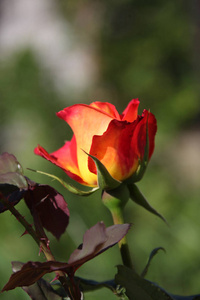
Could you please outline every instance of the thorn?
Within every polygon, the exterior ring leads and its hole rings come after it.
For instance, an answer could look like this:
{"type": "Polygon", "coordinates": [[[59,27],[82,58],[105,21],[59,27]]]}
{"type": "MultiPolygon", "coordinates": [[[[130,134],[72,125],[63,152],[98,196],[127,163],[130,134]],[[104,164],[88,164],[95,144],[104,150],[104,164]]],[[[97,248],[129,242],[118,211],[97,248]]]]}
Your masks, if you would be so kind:
{"type": "MultiPolygon", "coordinates": [[[[21,237],[25,235],[30,233],[27,231],[27,229],[23,232],[25,233],[22,233],[20,237],[21,237]]],[[[32,229],[33,225],[33,224],[29,224],[29,225],[32,229]]]]}
{"type": "Polygon", "coordinates": [[[60,276],[57,274],[55,278],[50,281],[50,283],[51,283],[59,279],[60,276]]]}

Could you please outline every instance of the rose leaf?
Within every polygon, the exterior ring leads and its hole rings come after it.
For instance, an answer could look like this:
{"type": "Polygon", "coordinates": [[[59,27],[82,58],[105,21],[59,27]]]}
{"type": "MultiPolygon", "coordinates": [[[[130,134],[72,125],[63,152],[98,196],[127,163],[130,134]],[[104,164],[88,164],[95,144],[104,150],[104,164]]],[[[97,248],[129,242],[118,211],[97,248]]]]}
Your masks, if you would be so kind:
{"type": "Polygon", "coordinates": [[[122,286],[126,289],[126,292],[125,292],[129,299],[142,300],[140,299],[151,300],[171,300],[175,299],[173,298],[165,291],[159,287],[141,277],[133,270],[124,266],[118,266],[118,272],[115,278],[116,283],[122,286]]]}
{"type": "Polygon", "coordinates": [[[29,186],[29,191],[25,194],[24,199],[32,214],[37,213],[41,222],[43,227],[54,235],[58,240],[63,233],[64,233],[67,226],[69,222],[69,210],[63,196],[50,186],[46,185],[34,184],[36,185],[29,186]]]}

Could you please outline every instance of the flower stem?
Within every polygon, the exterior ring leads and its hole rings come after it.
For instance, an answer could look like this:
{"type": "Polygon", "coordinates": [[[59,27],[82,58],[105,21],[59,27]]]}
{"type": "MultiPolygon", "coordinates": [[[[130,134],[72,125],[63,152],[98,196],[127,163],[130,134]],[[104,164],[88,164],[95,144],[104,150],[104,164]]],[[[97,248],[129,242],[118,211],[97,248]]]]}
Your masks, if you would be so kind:
{"type": "MultiPolygon", "coordinates": [[[[124,236],[118,243],[122,259],[124,265],[132,269],[133,269],[133,265],[132,262],[128,245],[126,236],[124,236]]],[[[124,222],[122,209],[118,208],[111,211],[113,222],[115,225],[118,224],[123,224],[124,222]]]]}
{"type": "MultiPolygon", "coordinates": [[[[124,224],[123,211],[124,207],[126,204],[129,198],[129,192],[126,186],[122,184],[119,187],[113,190],[108,191],[104,191],[102,196],[102,200],[104,204],[110,211],[113,219],[113,223],[116,225],[117,224],[124,224]]],[[[127,241],[126,236],[125,237],[121,239],[118,243],[122,259],[124,265],[128,267],[133,269],[133,266],[127,241]]]]}

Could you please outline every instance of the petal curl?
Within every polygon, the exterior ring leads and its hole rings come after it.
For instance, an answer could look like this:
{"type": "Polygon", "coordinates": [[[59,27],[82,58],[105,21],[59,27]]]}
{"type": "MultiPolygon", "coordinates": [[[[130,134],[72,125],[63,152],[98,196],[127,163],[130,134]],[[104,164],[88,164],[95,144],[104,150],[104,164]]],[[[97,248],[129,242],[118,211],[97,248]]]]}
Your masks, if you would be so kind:
{"type": "Polygon", "coordinates": [[[100,102],[96,101],[98,102],[94,102],[89,105],[91,106],[100,110],[100,111],[105,113],[109,115],[114,119],[120,120],[120,116],[114,105],[110,103],[106,102],[100,102]]]}
{"type": "Polygon", "coordinates": [[[134,100],[130,101],[128,105],[124,111],[121,116],[122,121],[125,121],[132,122],[136,120],[138,115],[138,109],[139,103],[140,103],[138,99],[132,99],[134,100]]]}
{"type": "Polygon", "coordinates": [[[90,148],[92,143],[92,139],[94,135],[102,135],[106,131],[109,124],[112,121],[113,117],[105,113],[94,107],[87,105],[81,104],[77,104],[70,107],[68,107],[61,111],[57,113],[57,116],[64,120],[69,124],[73,131],[76,139],[77,147],[77,152],[78,166],[80,173],[81,178],[91,186],[96,186],[97,182],[97,176],[91,172],[88,168],[88,157],[83,151],[83,150],[88,153],[90,152],[90,148]]]}
{"type": "Polygon", "coordinates": [[[71,141],[67,141],[63,147],[62,147],[56,151],[50,154],[42,147],[39,144],[38,147],[34,149],[34,153],[48,160],[54,164],[61,168],[66,172],[69,177],[75,180],[80,183],[84,184],[84,180],[82,179],[78,168],[76,152],[76,141],[74,136],[71,141]]]}
{"type": "MultiPolygon", "coordinates": [[[[124,180],[133,174],[136,170],[138,166],[138,159],[136,154],[132,151],[131,146],[132,137],[135,127],[138,124],[135,122],[129,123],[125,121],[112,120],[109,125],[107,131],[101,136],[94,135],[93,139],[90,154],[96,157],[104,164],[111,175],[116,179],[120,181],[124,180]]],[[[96,168],[94,163],[90,158],[88,166],[91,172],[96,173],[96,168]]]]}

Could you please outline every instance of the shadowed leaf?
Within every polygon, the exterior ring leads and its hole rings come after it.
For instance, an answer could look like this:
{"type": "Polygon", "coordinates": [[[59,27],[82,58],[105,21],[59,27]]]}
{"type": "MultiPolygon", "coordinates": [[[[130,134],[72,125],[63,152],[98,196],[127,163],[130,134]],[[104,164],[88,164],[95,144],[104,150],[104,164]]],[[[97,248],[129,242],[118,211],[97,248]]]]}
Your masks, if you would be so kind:
{"type": "Polygon", "coordinates": [[[25,263],[20,270],[11,275],[11,276],[7,284],[6,284],[2,290],[2,292],[5,291],[13,289],[17,287],[19,287],[28,286],[33,284],[37,281],[43,276],[47,273],[53,272],[55,266],[59,268],[60,267],[64,265],[61,263],[55,262],[51,262],[51,261],[43,263],[39,262],[34,262],[28,261],[30,262],[25,263]]]}
{"type": "MultiPolygon", "coordinates": [[[[27,287],[27,286],[22,287],[23,290],[29,295],[32,300],[60,300],[62,299],[54,290],[48,282],[43,279],[39,279],[36,283],[27,287]]],[[[12,266],[13,272],[16,272],[20,270],[23,265],[23,263],[17,262],[12,262],[12,266]]]]}
{"type": "Polygon", "coordinates": [[[42,226],[52,233],[58,240],[63,233],[64,233],[69,221],[69,211],[66,203],[62,195],[58,193],[55,189],[47,185],[40,185],[24,177],[22,172],[22,168],[17,160],[14,155],[7,153],[3,153],[0,157],[0,213],[5,211],[9,209],[9,205],[15,205],[23,198],[25,199],[26,203],[30,210],[35,220],[35,215],[37,212],[37,219],[39,219],[42,224],[42,226]]]}
{"type": "Polygon", "coordinates": [[[105,281],[103,282],[99,282],[92,280],[85,279],[79,278],[76,279],[79,280],[80,284],[81,290],[86,291],[91,291],[103,288],[105,287],[109,289],[113,292],[114,292],[116,288],[116,284],[115,284],[114,280],[105,281]]]}
{"type": "MultiPolygon", "coordinates": [[[[40,220],[44,228],[49,231],[58,239],[64,233],[67,226],[69,222],[69,211],[66,203],[62,195],[53,188],[47,185],[33,184],[29,186],[29,189],[24,196],[25,201],[31,212],[34,218],[34,213],[36,213],[40,220]]],[[[37,222],[37,217],[34,221],[37,222]]]]}
{"type": "Polygon", "coordinates": [[[188,296],[182,296],[169,294],[173,297],[174,300],[200,300],[200,294],[196,295],[188,296]]]}
{"type": "Polygon", "coordinates": [[[22,167],[21,166],[14,155],[7,153],[2,153],[4,154],[0,155],[0,184],[8,184],[16,186],[20,189],[24,189],[27,188],[28,185],[26,180],[24,176],[23,175],[22,167]]]}
{"type": "Polygon", "coordinates": [[[184,296],[178,295],[174,295],[165,291],[164,289],[153,283],[145,279],[138,275],[135,271],[128,268],[124,266],[118,266],[118,272],[116,276],[115,277],[115,282],[120,285],[126,289],[126,294],[130,300],[134,299],[135,300],[139,300],[143,299],[148,300],[200,300],[200,295],[184,296]]]}
{"type": "Polygon", "coordinates": [[[130,227],[130,224],[114,225],[106,228],[103,222],[99,222],[87,231],[86,232],[83,239],[83,244],[71,254],[69,261],[66,263],[52,261],[44,262],[45,263],[37,262],[33,262],[29,261],[28,263],[24,264],[22,268],[11,276],[8,282],[4,287],[2,291],[5,291],[13,289],[16,287],[28,286],[33,284],[43,276],[47,273],[50,273],[55,271],[60,270],[68,274],[72,274],[83,264],[92,259],[117,243],[126,235],[130,227]]]}
{"type": "Polygon", "coordinates": [[[22,287],[23,290],[29,295],[32,300],[62,300],[63,298],[57,294],[48,282],[41,278],[37,282],[32,285],[28,287],[22,287]]]}
{"type": "Polygon", "coordinates": [[[5,202],[5,201],[10,205],[16,205],[23,197],[24,193],[28,187],[27,181],[25,177],[24,178],[22,168],[21,166],[14,155],[7,153],[3,153],[0,157],[0,201],[1,199],[0,206],[0,214],[8,209],[8,207],[5,202]]]}
{"type": "Polygon", "coordinates": [[[118,272],[115,278],[116,283],[122,286],[126,289],[126,295],[127,295],[129,299],[139,300],[143,299],[148,300],[173,300],[173,298],[166,292],[159,287],[141,277],[133,270],[124,266],[118,266],[118,272]]]}
{"type": "MultiPolygon", "coordinates": [[[[115,292],[115,291],[117,287],[114,280],[109,280],[101,282],[98,282],[94,280],[86,279],[79,277],[75,276],[74,279],[74,281],[80,285],[80,290],[84,292],[94,291],[103,288],[107,288],[113,292],[115,292]]],[[[63,296],[63,287],[59,281],[54,281],[52,284],[52,285],[58,294],[63,296]]]]}
{"type": "Polygon", "coordinates": [[[113,246],[121,240],[127,233],[130,227],[130,224],[126,224],[114,225],[107,228],[105,226],[103,222],[99,222],[94,226],[87,230],[83,238],[83,242],[82,246],[77,249],[72,253],[68,262],[70,264],[77,264],[82,265],[85,261],[90,259],[96,256],[113,246]]]}
{"type": "Polygon", "coordinates": [[[21,190],[16,186],[8,184],[0,184],[0,213],[4,212],[4,211],[8,210],[8,206],[7,205],[6,206],[4,202],[6,199],[6,203],[8,200],[8,204],[9,204],[13,206],[17,204],[23,197],[26,190],[21,190]]]}

